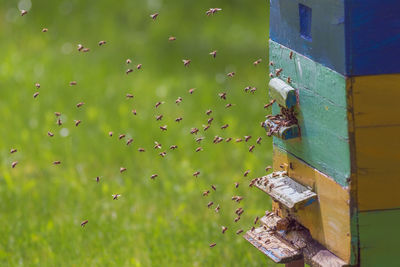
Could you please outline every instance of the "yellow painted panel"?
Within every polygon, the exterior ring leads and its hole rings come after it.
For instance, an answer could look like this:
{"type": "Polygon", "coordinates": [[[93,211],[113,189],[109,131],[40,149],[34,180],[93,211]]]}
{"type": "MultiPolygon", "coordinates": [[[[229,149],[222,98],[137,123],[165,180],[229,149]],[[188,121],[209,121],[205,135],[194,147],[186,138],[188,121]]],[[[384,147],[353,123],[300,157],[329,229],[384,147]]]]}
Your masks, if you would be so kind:
{"type": "Polygon", "coordinates": [[[356,128],[355,135],[356,154],[358,181],[358,206],[361,211],[372,210],[400,208],[400,199],[398,191],[400,187],[400,126],[392,126],[390,127],[356,128]]]}
{"type": "Polygon", "coordinates": [[[390,74],[386,75],[360,76],[351,78],[352,83],[354,112],[355,118],[355,126],[359,127],[385,125],[400,125],[399,107],[398,103],[400,98],[400,74],[390,74]]]}
{"type": "MultiPolygon", "coordinates": [[[[281,164],[292,165],[293,169],[287,168],[289,177],[304,185],[311,186],[318,196],[318,201],[302,209],[298,210],[292,214],[297,221],[310,230],[310,232],[314,239],[318,241],[343,260],[348,263],[350,262],[351,250],[350,218],[349,199],[350,194],[348,190],[342,187],[329,177],[316,170],[302,161],[275,146],[274,147],[274,170],[279,170],[281,164]]],[[[278,208],[277,202],[272,207],[278,208]]]]}

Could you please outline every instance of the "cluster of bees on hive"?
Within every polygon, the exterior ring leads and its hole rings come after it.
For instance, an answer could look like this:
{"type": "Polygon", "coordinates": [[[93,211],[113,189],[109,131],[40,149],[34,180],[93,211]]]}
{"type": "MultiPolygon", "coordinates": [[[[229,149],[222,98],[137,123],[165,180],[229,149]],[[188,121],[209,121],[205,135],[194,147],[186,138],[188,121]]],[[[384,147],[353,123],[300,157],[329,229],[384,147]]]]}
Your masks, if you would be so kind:
{"type": "MultiPolygon", "coordinates": [[[[292,111],[283,110],[282,113],[275,116],[269,115],[267,117],[274,120],[279,121],[278,125],[286,126],[296,122],[292,111]]],[[[224,138],[217,135],[213,140],[214,144],[233,141],[237,142],[248,141],[253,138],[250,135],[234,139],[230,137],[224,138]]],[[[209,109],[204,112],[209,117],[206,125],[203,125],[203,131],[207,131],[211,127],[213,119],[212,115],[213,111],[209,109]]],[[[155,141],[154,149],[160,150],[159,156],[164,157],[167,155],[167,151],[162,151],[162,144],[155,141]]],[[[245,210],[240,207],[235,210],[235,215],[234,222],[238,222],[245,210]]],[[[91,49],[79,43],[76,50],[80,53],[89,53],[91,49]]],[[[142,63],[126,69],[125,74],[128,75],[135,70],[133,69],[142,70],[142,63]]],[[[119,134],[117,139],[121,140],[125,139],[128,146],[132,144],[134,140],[131,138],[128,139],[125,134],[119,134]]],[[[223,10],[220,8],[211,8],[206,11],[206,15],[211,16],[223,10]]],[[[63,125],[60,112],[54,112],[56,124],[60,126],[63,125]]],[[[214,210],[218,213],[221,208],[219,204],[214,205],[214,201],[209,201],[206,208],[211,208],[215,206],[214,210]]],[[[201,196],[206,197],[213,191],[215,192],[217,189],[215,185],[210,185],[211,189],[203,192],[201,196]]],[[[38,99],[40,94],[39,90],[41,86],[40,83],[35,83],[35,87],[38,91],[33,94],[33,99],[38,99]]],[[[244,88],[244,92],[254,94],[258,88],[248,86],[244,88]]],[[[190,67],[191,59],[182,59],[183,67],[190,67]]],[[[239,203],[243,200],[244,196],[233,196],[231,200],[239,203]]],[[[197,135],[201,130],[194,127],[190,130],[190,134],[197,135]]],[[[223,100],[227,100],[227,92],[222,92],[217,95],[223,100]]],[[[159,13],[150,14],[150,17],[153,21],[157,20],[159,13]]],[[[117,193],[112,195],[112,200],[117,200],[122,196],[117,193]]],[[[208,54],[213,58],[217,58],[217,51],[215,50],[208,54]]],[[[199,144],[206,138],[203,137],[196,137],[195,141],[199,144]]],[[[174,103],[178,105],[183,101],[183,97],[178,97],[174,103]]],[[[170,43],[176,41],[176,36],[171,36],[167,39],[170,43]]],[[[168,125],[158,126],[163,132],[168,130],[168,125]]],[[[263,61],[260,58],[252,63],[255,67],[263,61]]],[[[76,108],[81,108],[86,104],[83,102],[76,103],[76,108]]],[[[189,96],[195,94],[195,88],[188,89],[189,96]]],[[[235,71],[226,74],[230,79],[236,75],[235,71]]],[[[107,44],[107,41],[102,40],[98,42],[99,47],[107,44]]],[[[75,120],[73,124],[77,127],[83,122],[80,120],[75,120]]],[[[273,100],[264,106],[265,109],[270,107],[276,100],[273,100]]],[[[27,15],[29,11],[20,10],[21,17],[27,15]]],[[[10,167],[16,168],[19,161],[13,161],[10,167]]],[[[90,221],[85,220],[80,223],[82,227],[86,226],[90,221]]],[[[126,59],[125,64],[129,66],[132,64],[132,59],[126,59]]],[[[154,107],[156,108],[165,103],[160,101],[155,103],[154,107]]],[[[164,115],[161,114],[155,117],[157,121],[161,121],[164,115]]],[[[178,145],[171,145],[168,149],[173,150],[178,149],[178,145]]],[[[261,145],[262,137],[256,138],[256,144],[261,145]]],[[[250,145],[248,150],[252,153],[256,145],[250,145]]],[[[126,98],[130,99],[134,98],[134,94],[126,94],[126,98]]],[[[230,108],[235,105],[231,103],[226,103],[225,108],[230,108]]],[[[223,235],[228,229],[226,226],[221,226],[223,235]]],[[[75,81],[71,81],[68,85],[75,86],[79,84],[75,81]]],[[[178,123],[184,119],[178,116],[174,121],[178,123]]],[[[229,127],[228,123],[219,127],[223,130],[229,127]]],[[[156,179],[159,174],[151,174],[150,179],[156,179]]],[[[124,167],[120,167],[119,172],[122,173],[128,169],[124,167]]],[[[201,173],[197,171],[193,173],[193,177],[198,177],[201,173]]],[[[94,179],[97,183],[101,183],[100,175],[94,179]]],[[[249,176],[250,170],[246,170],[243,175],[245,177],[249,176]]],[[[52,163],[57,166],[63,162],[57,160],[52,163]]],[[[204,149],[200,146],[195,149],[197,153],[204,149]]],[[[13,148],[10,151],[11,154],[17,153],[17,149],[13,148]]],[[[54,133],[48,131],[48,137],[54,137],[54,133]]],[[[145,148],[138,148],[138,152],[146,152],[145,148]]],[[[238,235],[244,232],[241,228],[236,231],[238,235]]],[[[266,166],[265,171],[267,172],[271,170],[271,166],[266,166]]],[[[41,32],[45,33],[50,30],[44,27],[41,32]]],[[[109,137],[114,137],[114,132],[108,132],[109,137]]],[[[253,187],[255,180],[252,180],[248,186],[253,187]]],[[[136,109],[132,109],[132,115],[137,115],[136,109]]],[[[239,182],[234,183],[235,188],[239,188],[239,182]]],[[[255,217],[254,224],[257,224],[259,218],[255,217]]],[[[217,243],[211,243],[209,247],[214,247],[217,243]]],[[[266,123],[262,122],[260,126],[264,127],[266,123]]],[[[272,135],[268,132],[268,136],[272,135]]]]}

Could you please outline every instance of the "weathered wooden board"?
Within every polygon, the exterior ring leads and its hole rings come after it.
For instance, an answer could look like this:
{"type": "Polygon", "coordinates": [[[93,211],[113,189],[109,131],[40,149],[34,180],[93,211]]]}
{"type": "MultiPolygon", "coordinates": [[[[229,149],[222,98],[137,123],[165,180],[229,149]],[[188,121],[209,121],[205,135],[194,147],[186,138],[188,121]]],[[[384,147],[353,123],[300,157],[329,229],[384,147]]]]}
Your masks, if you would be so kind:
{"type": "Polygon", "coordinates": [[[269,195],[275,200],[279,202],[287,208],[290,209],[296,209],[304,207],[309,205],[313,203],[316,199],[317,195],[308,188],[299,183],[285,175],[285,172],[275,172],[275,173],[265,176],[259,179],[255,184],[258,188],[265,192],[269,195]]]}
{"type": "MultiPolygon", "coordinates": [[[[282,163],[293,167],[288,169],[288,176],[302,184],[311,187],[318,196],[318,201],[292,214],[295,219],[309,230],[313,238],[319,242],[347,263],[351,263],[351,255],[353,248],[351,242],[352,235],[351,231],[350,202],[350,193],[348,189],[343,187],[337,183],[331,178],[318,171],[299,159],[274,145],[274,169],[278,171],[282,163]]],[[[278,205],[274,204],[275,208],[278,205]]],[[[357,244],[357,242],[352,243],[357,244]]]]}
{"type": "Polygon", "coordinates": [[[338,0],[324,0],[326,1],[314,0],[301,1],[293,0],[270,0],[270,38],[275,41],[309,57],[318,62],[341,73],[345,73],[345,43],[344,38],[345,34],[344,19],[345,14],[344,5],[344,1],[338,0]],[[301,7],[299,3],[311,9],[310,12],[302,12],[301,7]],[[307,32],[309,27],[310,34],[303,34],[303,28],[307,32]]]}
{"type": "MultiPolygon", "coordinates": [[[[283,68],[280,77],[284,79],[291,76],[291,86],[298,90],[299,100],[299,104],[296,108],[299,124],[301,137],[291,140],[283,141],[278,138],[274,138],[274,144],[279,146],[292,153],[317,169],[327,174],[344,187],[349,184],[347,180],[350,176],[350,153],[348,133],[346,98],[346,82],[345,77],[301,55],[294,53],[291,60],[289,56],[291,51],[289,49],[271,41],[270,44],[270,59],[274,62],[274,66],[271,66],[271,70],[283,68]]],[[[273,108],[273,114],[279,113],[279,107],[274,103],[273,108]]]]}
{"type": "Polygon", "coordinates": [[[355,125],[357,127],[370,127],[375,126],[375,127],[400,125],[399,104],[398,104],[400,97],[400,74],[392,74],[388,75],[358,76],[349,80],[351,83],[353,95],[353,105],[355,125]]]}
{"type": "Polygon", "coordinates": [[[400,198],[399,194],[400,182],[400,174],[399,170],[400,158],[400,126],[391,126],[389,127],[356,128],[355,134],[356,142],[356,154],[358,181],[358,206],[361,211],[370,210],[400,208],[400,198]]]}
{"type": "Polygon", "coordinates": [[[290,108],[296,105],[297,103],[297,99],[295,89],[288,84],[282,80],[278,78],[274,78],[270,80],[269,85],[269,90],[271,98],[275,99],[277,103],[285,107],[286,108],[290,108]]]}
{"type": "Polygon", "coordinates": [[[364,267],[373,267],[377,266],[394,267],[399,266],[399,262],[398,257],[399,253],[400,227],[399,229],[400,217],[400,209],[396,209],[392,210],[360,212],[358,216],[359,218],[360,246],[360,265],[364,267]]]}

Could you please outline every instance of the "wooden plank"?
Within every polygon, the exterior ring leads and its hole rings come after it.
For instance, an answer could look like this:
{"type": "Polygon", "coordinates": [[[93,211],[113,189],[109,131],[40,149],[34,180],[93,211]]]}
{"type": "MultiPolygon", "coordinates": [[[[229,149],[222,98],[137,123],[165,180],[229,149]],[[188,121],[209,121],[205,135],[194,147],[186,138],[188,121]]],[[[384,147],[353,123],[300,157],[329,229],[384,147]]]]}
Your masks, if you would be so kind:
{"type": "Polygon", "coordinates": [[[356,128],[355,136],[356,138],[356,154],[358,181],[358,206],[361,211],[383,209],[400,208],[400,197],[397,197],[400,186],[399,164],[400,160],[400,126],[393,126],[391,127],[363,128],[356,128]],[[391,135],[395,138],[390,138],[391,135]]]}
{"type": "Polygon", "coordinates": [[[360,212],[358,216],[359,218],[360,246],[360,265],[368,267],[371,266],[379,266],[392,267],[399,266],[398,253],[398,243],[400,239],[400,230],[399,226],[400,218],[400,209],[396,209],[392,210],[374,211],[364,212],[360,212]]]}
{"type": "Polygon", "coordinates": [[[286,108],[290,108],[296,105],[297,101],[296,93],[294,88],[289,85],[282,80],[278,78],[274,78],[270,80],[269,85],[269,90],[271,98],[276,100],[277,103],[286,108]]]}
{"type": "MultiPolygon", "coordinates": [[[[310,231],[312,237],[347,263],[350,263],[352,250],[351,243],[352,240],[350,210],[350,193],[348,188],[344,188],[337,183],[331,178],[316,170],[294,156],[288,153],[274,145],[274,169],[279,171],[281,163],[293,167],[287,169],[289,177],[306,186],[310,186],[314,192],[318,195],[318,201],[314,204],[310,205],[291,214],[296,220],[310,231]]],[[[287,212],[283,209],[281,209],[282,215],[287,212]]],[[[275,207],[280,207],[275,203],[275,207]]]]}
{"type": "MultiPolygon", "coordinates": [[[[350,176],[350,155],[347,120],[346,95],[346,79],[341,75],[296,53],[293,54],[293,59],[289,58],[290,50],[270,41],[270,57],[275,66],[271,66],[271,70],[283,68],[280,78],[291,77],[291,85],[298,90],[299,105],[296,111],[300,129],[301,138],[284,141],[274,137],[274,144],[279,146],[301,158],[309,164],[332,177],[339,183],[344,186],[349,185],[347,180],[350,176]]],[[[280,112],[279,107],[273,104],[273,114],[280,112]]]]}
{"type": "Polygon", "coordinates": [[[345,73],[345,43],[344,38],[345,34],[344,19],[344,1],[338,0],[325,0],[323,1],[317,0],[297,1],[289,0],[270,0],[270,38],[275,41],[292,49],[340,73],[345,73]],[[311,10],[310,38],[301,34],[300,19],[302,16],[299,11],[299,3],[303,4],[311,10]]]}
{"type": "Polygon", "coordinates": [[[273,172],[275,173],[259,178],[254,185],[269,195],[275,200],[279,202],[287,208],[290,209],[296,209],[307,206],[314,202],[318,196],[308,188],[302,185],[285,175],[287,172],[273,172]]]}
{"type": "Polygon", "coordinates": [[[400,125],[400,119],[398,107],[398,103],[400,98],[400,74],[392,74],[390,75],[383,75],[365,76],[353,77],[351,80],[353,95],[353,101],[354,105],[353,107],[356,127],[376,127],[400,125]]]}

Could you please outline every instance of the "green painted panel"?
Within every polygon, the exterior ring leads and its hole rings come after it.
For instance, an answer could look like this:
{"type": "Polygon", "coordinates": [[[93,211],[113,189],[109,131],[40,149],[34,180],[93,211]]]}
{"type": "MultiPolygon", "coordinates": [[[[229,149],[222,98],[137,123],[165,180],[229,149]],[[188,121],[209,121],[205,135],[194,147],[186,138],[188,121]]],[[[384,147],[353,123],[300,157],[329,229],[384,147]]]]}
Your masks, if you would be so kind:
{"type": "MultiPolygon", "coordinates": [[[[296,108],[299,124],[301,131],[301,138],[294,139],[285,141],[275,137],[273,143],[295,155],[322,172],[330,176],[337,182],[343,186],[347,186],[350,175],[350,154],[348,132],[346,101],[346,81],[344,76],[325,67],[305,57],[294,52],[290,58],[290,50],[270,40],[270,59],[274,64],[271,68],[271,72],[274,74],[276,69],[283,68],[279,77],[284,80],[290,77],[292,87],[298,90],[298,98],[299,104],[296,108]]],[[[275,115],[279,110],[278,106],[274,103],[273,112],[275,115]]]]}
{"type": "Polygon", "coordinates": [[[393,210],[372,211],[366,212],[360,212],[358,216],[359,220],[360,248],[360,265],[364,267],[380,266],[391,267],[399,266],[399,250],[400,230],[399,226],[400,220],[400,209],[395,209],[393,210]]]}

